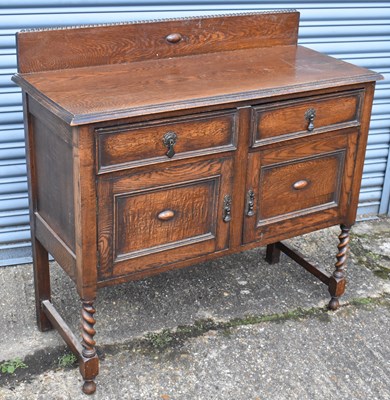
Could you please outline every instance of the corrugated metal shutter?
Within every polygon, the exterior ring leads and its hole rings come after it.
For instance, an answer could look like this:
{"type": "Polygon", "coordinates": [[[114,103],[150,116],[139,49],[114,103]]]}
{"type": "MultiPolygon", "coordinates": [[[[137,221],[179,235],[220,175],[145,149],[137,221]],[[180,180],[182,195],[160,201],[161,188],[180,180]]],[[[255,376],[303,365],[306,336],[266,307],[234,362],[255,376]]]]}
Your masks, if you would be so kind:
{"type": "Polygon", "coordinates": [[[295,8],[301,12],[300,43],[317,50],[377,71],[383,74],[387,80],[378,83],[376,94],[360,201],[359,214],[378,214],[381,203],[380,212],[387,212],[389,207],[390,183],[389,143],[390,135],[390,2],[346,1],[341,2],[299,1],[262,2],[254,1],[241,2],[235,1],[166,1],[162,0],[144,1],[70,0],[66,2],[58,0],[24,0],[0,1],[0,265],[27,261],[30,256],[26,172],[23,137],[21,98],[19,90],[9,79],[16,69],[15,32],[24,28],[45,27],[125,21],[209,14],[282,8],[295,8]],[[388,171],[384,188],[386,167],[388,171]]]}

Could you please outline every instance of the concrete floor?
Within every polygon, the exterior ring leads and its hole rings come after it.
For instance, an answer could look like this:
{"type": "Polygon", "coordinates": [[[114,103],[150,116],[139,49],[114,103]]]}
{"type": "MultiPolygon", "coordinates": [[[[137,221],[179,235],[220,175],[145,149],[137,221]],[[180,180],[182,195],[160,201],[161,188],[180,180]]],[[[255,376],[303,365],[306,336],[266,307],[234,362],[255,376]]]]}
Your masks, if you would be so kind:
{"type": "MultiPolygon", "coordinates": [[[[302,268],[283,255],[280,264],[270,266],[263,261],[265,249],[261,248],[139,281],[100,290],[96,304],[96,338],[102,358],[101,371],[97,379],[98,389],[93,399],[188,400],[222,399],[226,400],[339,399],[385,400],[390,398],[390,219],[359,223],[353,228],[351,250],[348,265],[348,286],[339,311],[330,313],[323,308],[329,300],[326,287],[302,268]]],[[[80,392],[81,380],[77,368],[59,368],[58,359],[68,352],[56,331],[41,333],[36,329],[31,265],[0,268],[0,360],[22,359],[29,368],[17,370],[13,375],[0,374],[0,399],[38,399],[47,400],[88,398],[80,392]]],[[[310,259],[332,271],[335,260],[338,227],[315,232],[289,241],[310,259]]],[[[79,323],[79,301],[73,284],[54,262],[52,269],[53,303],[76,333],[79,323]]]]}

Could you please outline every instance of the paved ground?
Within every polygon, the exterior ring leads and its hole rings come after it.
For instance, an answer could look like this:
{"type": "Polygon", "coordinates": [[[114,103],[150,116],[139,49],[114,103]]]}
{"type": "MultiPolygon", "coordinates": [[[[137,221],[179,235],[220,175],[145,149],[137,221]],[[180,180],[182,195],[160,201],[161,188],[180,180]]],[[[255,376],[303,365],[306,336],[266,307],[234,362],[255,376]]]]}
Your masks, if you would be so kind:
{"type": "MultiPolygon", "coordinates": [[[[342,308],[336,312],[324,311],[328,298],[326,287],[285,256],[278,265],[270,266],[263,261],[264,252],[262,248],[140,281],[100,290],[97,305],[97,339],[102,357],[101,372],[97,380],[98,390],[93,399],[194,400],[222,399],[226,400],[339,399],[385,400],[390,398],[390,219],[359,223],[354,227],[348,275],[349,281],[342,308]]],[[[23,359],[28,368],[18,370],[12,375],[0,374],[0,399],[40,399],[44,400],[89,398],[80,392],[81,381],[77,368],[59,368],[58,361],[67,351],[56,332],[39,333],[35,325],[31,265],[0,268],[0,360],[23,359]]],[[[338,228],[314,233],[292,241],[308,258],[332,269],[336,252],[338,228]]],[[[77,332],[79,317],[79,302],[73,285],[54,262],[52,269],[53,301],[71,327],[77,332]]]]}

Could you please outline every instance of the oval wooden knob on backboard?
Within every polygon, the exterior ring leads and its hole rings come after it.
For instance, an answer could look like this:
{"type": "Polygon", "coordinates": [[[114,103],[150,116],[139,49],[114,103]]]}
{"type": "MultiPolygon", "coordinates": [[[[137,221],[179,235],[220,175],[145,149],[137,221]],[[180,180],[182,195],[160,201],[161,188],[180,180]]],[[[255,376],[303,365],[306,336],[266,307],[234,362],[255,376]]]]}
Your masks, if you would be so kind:
{"type": "Polygon", "coordinates": [[[182,39],[182,35],[179,33],[172,33],[168,35],[167,35],[165,39],[170,43],[177,43],[181,41],[182,39]]]}
{"type": "Polygon", "coordinates": [[[157,216],[158,219],[162,221],[167,221],[171,219],[175,216],[175,212],[172,210],[167,210],[160,212],[157,216]]]}
{"type": "Polygon", "coordinates": [[[296,182],[291,186],[296,190],[299,190],[305,188],[308,184],[309,182],[306,180],[300,180],[296,182]]]}

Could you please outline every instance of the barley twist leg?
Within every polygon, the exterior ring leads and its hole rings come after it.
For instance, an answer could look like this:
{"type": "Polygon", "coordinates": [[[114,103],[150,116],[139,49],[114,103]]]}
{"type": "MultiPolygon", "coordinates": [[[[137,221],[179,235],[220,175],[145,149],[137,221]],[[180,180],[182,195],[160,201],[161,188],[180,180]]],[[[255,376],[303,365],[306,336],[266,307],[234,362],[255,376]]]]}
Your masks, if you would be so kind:
{"type": "MultiPolygon", "coordinates": [[[[84,359],[83,364],[88,364],[89,359],[91,361],[97,359],[94,336],[96,332],[94,328],[96,321],[94,315],[96,311],[91,301],[83,301],[81,315],[82,313],[82,344],[81,342],[83,348],[82,355],[84,359]]],[[[94,381],[95,376],[97,375],[97,371],[90,371],[90,373],[83,374],[84,380],[83,388],[82,389],[84,393],[89,394],[94,393],[96,389],[96,385],[94,381]]],[[[91,365],[95,365],[94,361],[91,365]]]]}
{"type": "Polygon", "coordinates": [[[332,275],[330,279],[329,286],[329,292],[332,298],[329,303],[329,309],[336,310],[339,306],[339,297],[341,297],[345,290],[346,277],[346,273],[345,269],[346,265],[348,247],[349,241],[349,235],[350,227],[344,225],[340,225],[341,231],[339,237],[338,252],[336,256],[337,260],[335,267],[336,268],[332,275]]]}

